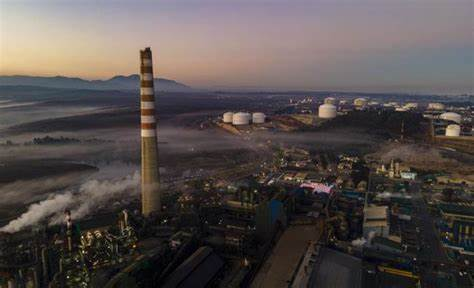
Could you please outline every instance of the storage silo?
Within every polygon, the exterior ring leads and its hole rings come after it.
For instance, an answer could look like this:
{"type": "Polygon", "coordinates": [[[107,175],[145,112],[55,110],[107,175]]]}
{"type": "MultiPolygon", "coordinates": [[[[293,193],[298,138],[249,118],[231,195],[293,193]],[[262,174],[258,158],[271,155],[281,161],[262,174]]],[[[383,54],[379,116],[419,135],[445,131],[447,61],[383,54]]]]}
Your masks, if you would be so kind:
{"type": "Polygon", "coordinates": [[[372,101],[368,102],[368,105],[371,106],[378,106],[381,104],[379,102],[375,101],[372,101]]]}
{"type": "Polygon", "coordinates": [[[410,103],[406,103],[403,107],[409,110],[412,109],[417,109],[418,107],[418,103],[414,102],[408,102],[410,103]]]}
{"type": "Polygon", "coordinates": [[[337,107],[331,104],[324,104],[319,106],[319,118],[326,119],[330,119],[335,118],[337,113],[336,114],[337,107]]]}
{"type": "Polygon", "coordinates": [[[233,113],[232,124],[235,125],[248,125],[250,121],[250,114],[248,113],[243,112],[239,112],[234,114],[233,113]]]}
{"type": "Polygon", "coordinates": [[[445,109],[445,105],[441,103],[429,103],[427,109],[430,110],[443,110],[445,109]]]}
{"type": "Polygon", "coordinates": [[[234,113],[232,112],[225,112],[223,115],[223,122],[226,123],[232,123],[233,121],[233,117],[234,113]]]}
{"type": "Polygon", "coordinates": [[[440,119],[454,122],[460,124],[462,119],[461,115],[453,112],[448,112],[441,114],[439,117],[440,119]]]}
{"type": "Polygon", "coordinates": [[[367,105],[368,101],[366,98],[356,98],[353,103],[354,103],[354,106],[359,107],[365,107],[367,105]]]}
{"type": "Polygon", "coordinates": [[[451,124],[446,127],[445,136],[453,137],[457,137],[460,136],[461,128],[459,125],[455,124],[451,124]]]}
{"type": "Polygon", "coordinates": [[[260,112],[256,112],[252,114],[252,122],[255,124],[261,124],[265,123],[265,119],[266,117],[264,113],[260,112]]]}
{"type": "Polygon", "coordinates": [[[337,99],[333,97],[328,97],[324,99],[324,104],[328,104],[335,105],[337,104],[337,99]]]}

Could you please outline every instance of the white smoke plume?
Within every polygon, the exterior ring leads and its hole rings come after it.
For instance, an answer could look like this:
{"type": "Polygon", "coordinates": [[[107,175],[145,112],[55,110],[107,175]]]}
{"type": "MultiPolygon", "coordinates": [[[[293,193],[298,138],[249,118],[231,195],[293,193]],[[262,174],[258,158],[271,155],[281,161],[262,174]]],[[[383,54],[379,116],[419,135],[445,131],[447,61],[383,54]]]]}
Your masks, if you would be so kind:
{"type": "Polygon", "coordinates": [[[59,224],[62,220],[62,214],[65,209],[70,209],[72,214],[72,219],[80,219],[89,215],[97,209],[106,206],[110,207],[111,203],[118,200],[123,200],[123,202],[129,202],[136,197],[138,190],[140,176],[136,171],[133,175],[109,180],[101,180],[93,179],[85,182],[75,191],[68,190],[61,194],[57,194],[37,203],[31,205],[26,212],[0,229],[0,231],[12,233],[47,220],[49,224],[59,224]]]}

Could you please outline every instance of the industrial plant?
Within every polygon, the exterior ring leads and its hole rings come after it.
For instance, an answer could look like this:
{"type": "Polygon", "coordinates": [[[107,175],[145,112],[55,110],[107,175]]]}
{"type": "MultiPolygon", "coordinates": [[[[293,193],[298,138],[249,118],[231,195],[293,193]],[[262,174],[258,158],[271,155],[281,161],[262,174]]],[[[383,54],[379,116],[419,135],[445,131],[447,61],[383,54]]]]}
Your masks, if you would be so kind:
{"type": "MultiPolygon", "coordinates": [[[[408,98],[402,101],[390,96],[330,93],[269,95],[259,93],[244,97],[220,92],[199,102],[188,111],[175,98],[184,96],[180,93],[169,98],[155,89],[152,52],[149,47],[139,53],[139,102],[136,94],[126,117],[123,109],[105,117],[128,124],[133,118],[138,124],[130,128],[133,139],[124,143],[129,148],[135,144],[140,165],[138,188],[129,177],[128,192],[109,199],[101,182],[94,180],[75,194],[69,191],[34,202],[21,214],[7,219],[0,235],[0,287],[260,287],[472,287],[474,255],[472,201],[474,190],[473,168],[468,163],[474,149],[472,118],[473,107],[408,98]],[[170,133],[158,119],[172,121],[177,133],[170,133]],[[42,208],[39,221],[33,222],[30,211],[42,208]],[[75,207],[88,200],[101,201],[101,205],[75,207]],[[58,219],[55,205],[65,205],[58,219]],[[90,189],[97,193],[81,195],[81,190],[90,189]],[[177,108],[175,116],[167,112],[177,108]],[[209,102],[218,107],[211,110],[209,102]]],[[[44,136],[25,143],[11,142],[0,143],[2,149],[65,147],[72,145],[91,145],[96,149],[102,144],[112,151],[120,139],[86,141],[70,137],[44,136]]],[[[120,192],[122,183],[106,182],[120,192]]],[[[79,166],[86,171],[95,170],[88,166],[79,166]]]]}

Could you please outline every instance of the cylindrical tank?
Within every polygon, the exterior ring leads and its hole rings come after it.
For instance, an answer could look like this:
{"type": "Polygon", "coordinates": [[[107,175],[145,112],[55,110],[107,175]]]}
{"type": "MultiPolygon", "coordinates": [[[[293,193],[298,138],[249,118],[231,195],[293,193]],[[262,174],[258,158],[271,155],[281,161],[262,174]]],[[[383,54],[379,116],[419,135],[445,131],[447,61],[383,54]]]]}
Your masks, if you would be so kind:
{"type": "Polygon", "coordinates": [[[445,109],[445,105],[441,103],[429,103],[427,108],[430,110],[443,110],[445,109]]]}
{"type": "Polygon", "coordinates": [[[324,104],[328,104],[335,105],[337,104],[337,99],[333,97],[328,97],[324,99],[324,104]]]}
{"type": "Polygon", "coordinates": [[[454,122],[460,124],[461,122],[461,115],[453,112],[448,112],[441,114],[439,117],[440,119],[454,122]]]}
{"type": "Polygon", "coordinates": [[[358,107],[363,107],[367,105],[368,101],[366,98],[356,98],[354,101],[354,105],[358,107]]]}
{"type": "Polygon", "coordinates": [[[232,123],[233,121],[233,117],[234,113],[232,112],[225,112],[223,115],[223,122],[226,123],[232,123]]]}
{"type": "Polygon", "coordinates": [[[264,113],[260,112],[256,112],[252,114],[252,122],[255,124],[261,124],[265,122],[265,117],[266,117],[264,113]]]}
{"type": "Polygon", "coordinates": [[[417,109],[418,107],[418,103],[414,102],[408,102],[410,103],[406,103],[404,106],[404,108],[409,109],[417,109]]]}
{"type": "Polygon", "coordinates": [[[235,125],[248,125],[250,121],[250,114],[248,113],[243,112],[239,112],[234,114],[233,115],[232,124],[235,125]]]}
{"type": "Polygon", "coordinates": [[[372,101],[368,102],[368,105],[371,106],[378,106],[381,104],[379,102],[375,101],[372,101]]]}
{"type": "Polygon", "coordinates": [[[327,119],[331,119],[336,117],[336,106],[335,106],[331,104],[324,104],[319,106],[319,118],[327,119]]]}
{"type": "Polygon", "coordinates": [[[451,124],[446,127],[446,130],[445,135],[448,136],[452,137],[456,137],[460,136],[461,128],[459,125],[455,124],[451,124]]]}

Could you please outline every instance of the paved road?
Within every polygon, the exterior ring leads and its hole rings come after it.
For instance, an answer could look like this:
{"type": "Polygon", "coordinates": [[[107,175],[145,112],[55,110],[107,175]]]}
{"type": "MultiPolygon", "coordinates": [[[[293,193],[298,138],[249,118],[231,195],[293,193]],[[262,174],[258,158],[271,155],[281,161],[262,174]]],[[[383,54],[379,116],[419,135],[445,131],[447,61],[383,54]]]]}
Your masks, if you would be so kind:
{"type": "Polygon", "coordinates": [[[434,223],[434,217],[430,214],[428,206],[421,193],[419,184],[413,184],[411,190],[413,197],[413,218],[415,225],[419,228],[418,238],[418,242],[421,249],[418,255],[418,261],[421,263],[420,268],[422,276],[422,281],[423,287],[437,287],[435,283],[436,283],[437,272],[452,273],[456,279],[459,287],[471,287],[467,278],[459,275],[459,269],[452,264],[456,264],[448,256],[446,250],[442,244],[439,233],[434,223]],[[468,282],[467,286],[464,285],[468,282]]]}

